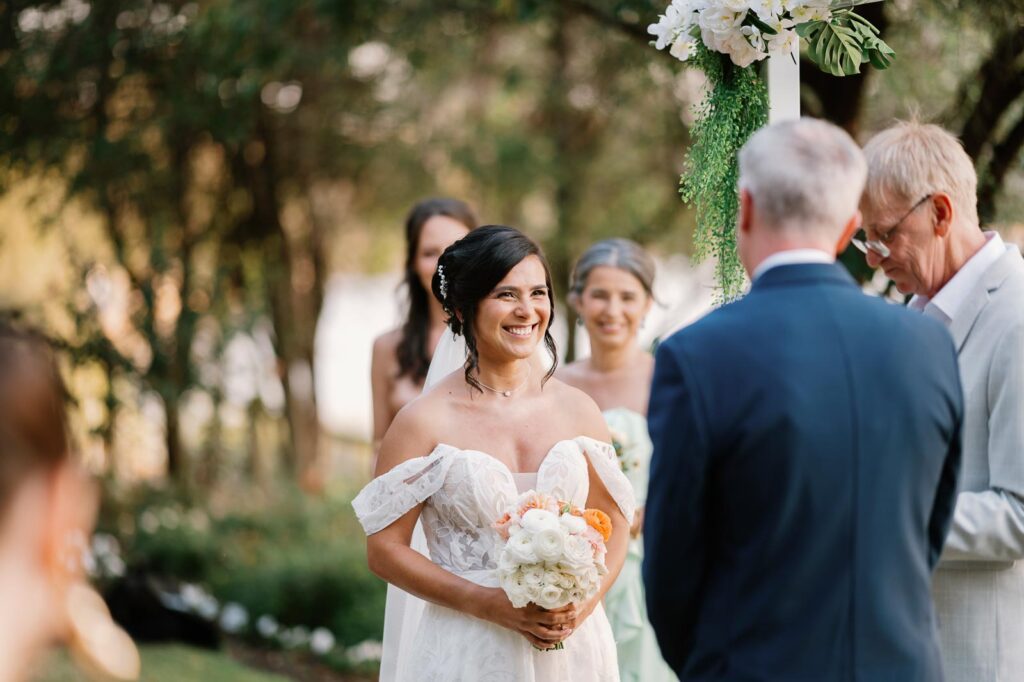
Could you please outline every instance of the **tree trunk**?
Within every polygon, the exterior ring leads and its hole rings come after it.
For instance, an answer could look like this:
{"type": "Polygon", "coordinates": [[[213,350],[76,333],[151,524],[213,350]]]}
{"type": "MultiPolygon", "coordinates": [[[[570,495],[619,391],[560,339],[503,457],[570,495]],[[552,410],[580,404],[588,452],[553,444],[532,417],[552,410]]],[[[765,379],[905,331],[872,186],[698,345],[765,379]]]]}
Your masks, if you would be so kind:
{"type": "Polygon", "coordinates": [[[179,396],[172,393],[163,396],[165,419],[165,442],[167,453],[167,474],[170,479],[176,482],[181,482],[185,480],[186,473],[186,464],[180,436],[180,405],[179,396]]]}

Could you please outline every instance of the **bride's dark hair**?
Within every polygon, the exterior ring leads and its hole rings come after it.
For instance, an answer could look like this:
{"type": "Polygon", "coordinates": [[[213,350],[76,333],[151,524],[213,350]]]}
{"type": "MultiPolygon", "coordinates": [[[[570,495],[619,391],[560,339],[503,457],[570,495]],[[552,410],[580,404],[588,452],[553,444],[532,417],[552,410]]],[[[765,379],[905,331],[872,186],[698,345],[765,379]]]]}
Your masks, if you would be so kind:
{"type": "Polygon", "coordinates": [[[473,375],[478,366],[479,357],[474,329],[474,322],[480,301],[487,297],[508,273],[523,260],[531,255],[537,256],[543,265],[551,312],[544,338],[545,345],[551,355],[553,362],[543,381],[551,377],[557,366],[557,349],[550,331],[550,325],[554,318],[554,298],[549,265],[539,246],[531,239],[514,228],[497,225],[489,225],[475,229],[448,247],[438,260],[438,268],[432,280],[432,291],[448,315],[447,324],[453,332],[464,336],[467,348],[467,360],[464,368],[466,382],[483,392],[482,387],[473,375]]]}

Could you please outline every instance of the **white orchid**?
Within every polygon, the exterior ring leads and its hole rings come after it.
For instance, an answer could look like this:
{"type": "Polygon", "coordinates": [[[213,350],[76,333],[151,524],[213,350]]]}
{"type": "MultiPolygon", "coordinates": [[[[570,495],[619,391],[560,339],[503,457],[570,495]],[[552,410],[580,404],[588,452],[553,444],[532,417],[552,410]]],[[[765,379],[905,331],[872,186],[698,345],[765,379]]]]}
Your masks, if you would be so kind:
{"type": "Polygon", "coordinates": [[[752,0],[750,3],[750,9],[755,12],[760,20],[767,23],[776,20],[784,14],[785,10],[783,4],[783,0],[752,0]]]}
{"type": "Polygon", "coordinates": [[[790,54],[794,52],[798,49],[800,37],[795,30],[789,29],[784,29],[779,31],[768,39],[768,50],[773,53],[786,54],[790,54]]]}
{"type": "Polygon", "coordinates": [[[748,43],[758,52],[765,52],[765,40],[761,30],[757,26],[751,25],[742,27],[741,32],[746,38],[748,43]]]}
{"type": "Polygon", "coordinates": [[[673,42],[669,51],[672,56],[681,61],[686,61],[696,53],[697,49],[697,44],[696,40],[688,36],[681,36],[673,42]]]}

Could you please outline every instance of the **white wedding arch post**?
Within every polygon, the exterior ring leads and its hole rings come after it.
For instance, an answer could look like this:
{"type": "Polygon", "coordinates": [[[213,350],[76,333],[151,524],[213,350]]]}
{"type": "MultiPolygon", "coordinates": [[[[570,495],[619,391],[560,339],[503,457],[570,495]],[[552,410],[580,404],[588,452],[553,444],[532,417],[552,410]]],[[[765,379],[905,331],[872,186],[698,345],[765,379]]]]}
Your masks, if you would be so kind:
{"type": "MultiPolygon", "coordinates": [[[[787,50],[773,53],[768,57],[767,74],[769,105],[768,124],[800,118],[800,64],[799,43],[795,43],[787,50]]],[[[848,0],[832,3],[832,9],[842,9],[881,1],[883,0],[848,0]]]]}

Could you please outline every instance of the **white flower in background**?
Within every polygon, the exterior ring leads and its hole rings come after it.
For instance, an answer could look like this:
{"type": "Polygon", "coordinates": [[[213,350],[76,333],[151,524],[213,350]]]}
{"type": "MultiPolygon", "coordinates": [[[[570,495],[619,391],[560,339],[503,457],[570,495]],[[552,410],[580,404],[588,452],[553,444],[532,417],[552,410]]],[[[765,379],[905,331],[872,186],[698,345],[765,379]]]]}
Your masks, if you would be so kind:
{"type": "Polygon", "coordinates": [[[259,634],[265,638],[270,638],[277,634],[279,626],[275,618],[269,615],[263,615],[256,621],[256,629],[259,634]]]}
{"type": "Polygon", "coordinates": [[[310,639],[310,648],[313,653],[323,656],[329,653],[335,646],[336,642],[335,638],[331,632],[324,628],[320,627],[313,630],[310,639]]]}
{"type": "Polygon", "coordinates": [[[220,614],[219,625],[221,629],[230,634],[237,634],[247,627],[249,622],[249,616],[247,610],[239,604],[231,602],[226,604],[220,614]]]}
{"type": "Polygon", "coordinates": [[[140,514],[139,526],[143,531],[149,534],[154,534],[160,529],[160,519],[152,510],[148,509],[140,514]]]}
{"type": "Polygon", "coordinates": [[[382,643],[374,640],[367,640],[349,648],[346,652],[347,658],[354,663],[361,663],[369,661],[379,661],[382,657],[382,643]]]}
{"type": "Polygon", "coordinates": [[[310,633],[308,629],[302,626],[297,626],[282,631],[278,637],[279,642],[287,648],[299,648],[307,645],[310,638],[310,633]]]}
{"type": "Polygon", "coordinates": [[[670,54],[674,57],[681,61],[686,61],[697,52],[697,44],[696,40],[685,35],[679,37],[672,45],[670,49],[670,54]]]}
{"type": "Polygon", "coordinates": [[[674,41],[679,34],[687,29],[691,21],[692,11],[685,0],[674,0],[666,9],[665,14],[660,15],[658,23],[648,25],[648,33],[656,37],[655,45],[658,50],[663,49],[674,41]]]}

